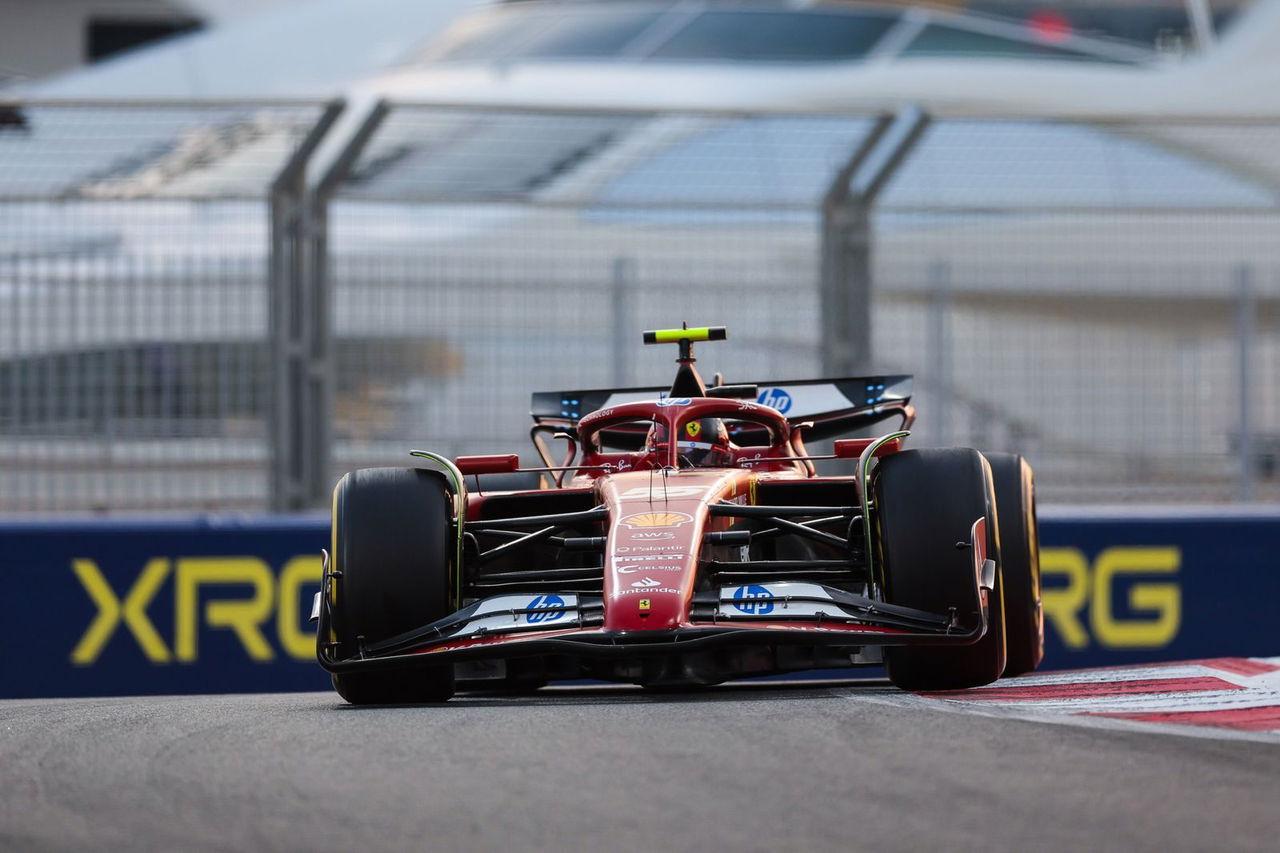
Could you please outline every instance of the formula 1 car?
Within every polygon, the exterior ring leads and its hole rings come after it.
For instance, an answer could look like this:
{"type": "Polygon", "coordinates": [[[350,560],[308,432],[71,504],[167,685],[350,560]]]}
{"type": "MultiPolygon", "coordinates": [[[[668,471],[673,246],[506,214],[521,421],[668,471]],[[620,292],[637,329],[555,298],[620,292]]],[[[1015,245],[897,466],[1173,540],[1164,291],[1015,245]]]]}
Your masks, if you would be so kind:
{"type": "Polygon", "coordinates": [[[892,375],[745,385],[705,384],[695,367],[694,342],[726,339],[723,326],[644,332],[645,342],[678,345],[677,371],[671,387],[535,393],[531,436],[544,465],[528,470],[515,454],[456,458],[412,450],[426,467],[360,469],[342,476],[333,495],[332,542],[311,616],[318,622],[318,658],[341,697],[354,704],[440,702],[460,688],[523,692],[558,679],[587,678],[674,689],[781,672],[883,664],[892,683],[910,690],[964,689],[1033,670],[1042,657],[1043,633],[1032,468],[1019,456],[959,448],[902,450],[914,417],[908,375],[892,375]],[[480,475],[537,471],[542,488],[503,492],[480,488],[480,475]],[[893,418],[900,428],[872,438],[835,438],[893,418]],[[818,475],[819,460],[843,460],[848,466],[839,476],[818,475]],[[834,438],[832,454],[812,455],[804,442],[834,438]],[[556,465],[547,441],[565,441],[567,457],[556,465]]]}

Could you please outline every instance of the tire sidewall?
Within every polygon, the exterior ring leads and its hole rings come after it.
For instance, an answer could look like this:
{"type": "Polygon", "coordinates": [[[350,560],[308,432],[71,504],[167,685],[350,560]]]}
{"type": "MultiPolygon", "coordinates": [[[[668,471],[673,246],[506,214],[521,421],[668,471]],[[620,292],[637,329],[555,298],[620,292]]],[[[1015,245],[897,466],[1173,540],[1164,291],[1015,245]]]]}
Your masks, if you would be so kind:
{"type": "Polygon", "coordinates": [[[955,546],[970,539],[972,523],[982,517],[987,521],[987,554],[997,565],[994,588],[988,594],[987,632],[974,644],[963,646],[891,646],[885,649],[886,668],[893,683],[909,689],[945,689],[976,686],[997,680],[1004,668],[1006,656],[998,513],[990,466],[979,452],[962,448],[908,450],[885,458],[878,466],[873,481],[878,567],[886,601],[932,612],[945,613],[953,606],[962,623],[975,624],[973,551],[955,546]]]}
{"type": "Polygon", "coordinates": [[[1001,566],[1005,589],[1005,611],[1008,651],[1006,675],[1018,675],[1033,671],[1042,660],[1044,647],[1044,618],[1041,597],[1041,578],[1039,558],[1038,531],[1033,471],[1024,458],[1016,454],[986,453],[993,472],[1001,537],[1001,566]]]}

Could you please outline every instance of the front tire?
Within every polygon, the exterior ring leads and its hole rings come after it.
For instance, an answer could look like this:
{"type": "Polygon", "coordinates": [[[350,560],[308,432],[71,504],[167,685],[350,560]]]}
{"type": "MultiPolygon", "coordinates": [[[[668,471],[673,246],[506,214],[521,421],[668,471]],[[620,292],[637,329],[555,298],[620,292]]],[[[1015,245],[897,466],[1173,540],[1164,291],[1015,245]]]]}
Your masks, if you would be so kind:
{"type": "Polygon", "coordinates": [[[979,452],[962,448],[908,450],[885,458],[878,466],[873,488],[885,598],[888,602],[944,615],[954,607],[962,625],[971,629],[980,615],[974,612],[974,575],[972,550],[956,548],[958,542],[968,542],[974,522],[981,517],[987,520],[987,555],[997,563],[995,587],[988,598],[988,630],[978,642],[967,646],[907,646],[886,648],[885,661],[890,680],[898,687],[911,690],[944,690],[979,686],[998,680],[1005,667],[1005,642],[996,504],[990,466],[979,452]]]}
{"type": "Polygon", "coordinates": [[[1016,676],[1034,671],[1044,657],[1044,630],[1041,594],[1038,534],[1033,473],[1029,464],[1020,455],[1003,453],[985,453],[993,474],[999,520],[1007,644],[1006,676],[1016,676]]]}
{"type": "MultiPolygon", "coordinates": [[[[452,501],[442,476],[432,471],[409,468],[362,469],[346,474],[335,488],[332,525],[333,568],[341,573],[335,580],[334,633],[340,659],[355,657],[363,644],[378,642],[435,621],[450,613],[453,572],[452,501]]],[[[452,665],[386,671],[334,673],[333,688],[347,701],[356,705],[443,702],[452,696],[455,688],[452,665]]]]}

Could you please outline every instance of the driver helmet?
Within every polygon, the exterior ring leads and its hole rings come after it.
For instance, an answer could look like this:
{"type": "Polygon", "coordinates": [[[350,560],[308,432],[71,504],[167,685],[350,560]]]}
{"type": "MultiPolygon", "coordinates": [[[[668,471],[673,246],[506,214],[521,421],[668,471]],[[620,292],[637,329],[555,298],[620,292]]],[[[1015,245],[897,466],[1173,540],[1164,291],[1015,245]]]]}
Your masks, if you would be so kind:
{"type": "Polygon", "coordinates": [[[687,463],[693,467],[717,467],[730,465],[732,460],[728,430],[721,418],[704,418],[687,421],[680,429],[677,437],[678,453],[681,464],[687,463]]]}

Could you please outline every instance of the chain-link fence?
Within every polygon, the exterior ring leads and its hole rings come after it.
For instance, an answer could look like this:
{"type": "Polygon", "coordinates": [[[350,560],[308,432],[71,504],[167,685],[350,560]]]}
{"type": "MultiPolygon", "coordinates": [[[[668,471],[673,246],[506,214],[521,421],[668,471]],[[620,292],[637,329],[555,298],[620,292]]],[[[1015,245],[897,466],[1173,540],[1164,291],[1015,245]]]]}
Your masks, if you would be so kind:
{"type": "Polygon", "coordinates": [[[40,110],[23,108],[28,130],[0,130],[0,195],[6,247],[0,257],[7,330],[0,358],[0,510],[287,506],[317,500],[323,486],[295,486],[295,500],[280,500],[282,487],[310,466],[321,485],[353,466],[399,464],[414,445],[453,454],[525,450],[531,390],[664,384],[671,376],[670,352],[639,346],[639,330],[683,322],[727,324],[731,339],[700,350],[701,366],[732,381],[775,382],[867,368],[917,374],[918,442],[1021,450],[1035,463],[1044,501],[1206,501],[1280,498],[1278,353],[1280,123],[1170,122],[1093,123],[885,115],[843,116],[518,110],[400,105],[347,115],[312,159],[315,189],[300,200],[303,244],[271,239],[267,200],[319,108],[173,108],[143,122],[49,109],[63,135],[40,141],[40,110]],[[87,147],[101,163],[72,184],[22,187],[59,145],[87,147]],[[271,326],[266,271],[296,281],[274,313],[307,316],[271,326]],[[165,120],[176,126],[164,142],[125,145],[117,136],[165,120]],[[287,409],[271,439],[264,413],[287,409]],[[291,397],[310,381],[321,391],[291,397]]]}
{"type": "MultiPolygon", "coordinates": [[[[816,269],[818,220],[812,198],[749,192],[727,202],[696,180],[732,193],[743,172],[757,171],[757,143],[772,131],[750,120],[694,115],[502,113],[405,107],[391,112],[343,185],[330,213],[337,323],[379,330],[389,344],[405,336],[417,344],[403,353],[430,352],[433,360],[393,364],[393,351],[376,364],[348,362],[339,366],[340,400],[335,421],[337,470],[402,453],[407,437],[449,453],[526,450],[530,390],[660,385],[671,381],[673,354],[640,346],[640,330],[688,322],[729,325],[730,341],[702,349],[703,368],[724,371],[729,381],[812,376],[820,362],[816,269]],[[697,147],[709,133],[717,139],[711,159],[697,147]]],[[[827,162],[869,123],[807,120],[782,157],[818,180],[827,162]]]]}
{"type": "Polygon", "coordinates": [[[27,104],[7,106],[0,115],[0,512],[259,509],[265,506],[271,396],[268,265],[271,244],[270,191],[319,119],[321,106],[272,104],[27,104]]]}
{"type": "Polygon", "coordinates": [[[1183,122],[1080,124],[1048,122],[955,120],[938,122],[886,192],[876,213],[878,356],[919,375],[924,434],[932,441],[1015,448],[1034,458],[1046,498],[1073,501],[1213,501],[1280,497],[1276,466],[1280,442],[1280,398],[1276,395],[1280,254],[1273,236],[1280,225],[1280,124],[1183,122]]]}
{"type": "Polygon", "coordinates": [[[870,142],[868,154],[849,175],[855,209],[866,183],[884,181],[866,204],[864,227],[833,232],[869,265],[871,367],[918,375],[919,441],[1023,451],[1036,463],[1045,500],[1211,501],[1276,497],[1280,442],[1276,318],[1280,125],[1261,123],[1073,123],[987,119],[934,120],[912,139],[889,123],[876,139],[877,117],[513,113],[403,106],[389,112],[332,207],[337,317],[415,337],[433,354],[433,370],[343,363],[338,370],[347,397],[337,414],[337,470],[388,458],[412,440],[454,453],[520,448],[529,389],[662,384],[670,372],[666,354],[640,350],[637,330],[689,322],[727,324],[731,341],[704,349],[702,362],[733,381],[804,379],[831,365],[832,334],[822,334],[826,286],[857,288],[856,277],[824,283],[824,206],[841,171],[870,142]]]}

